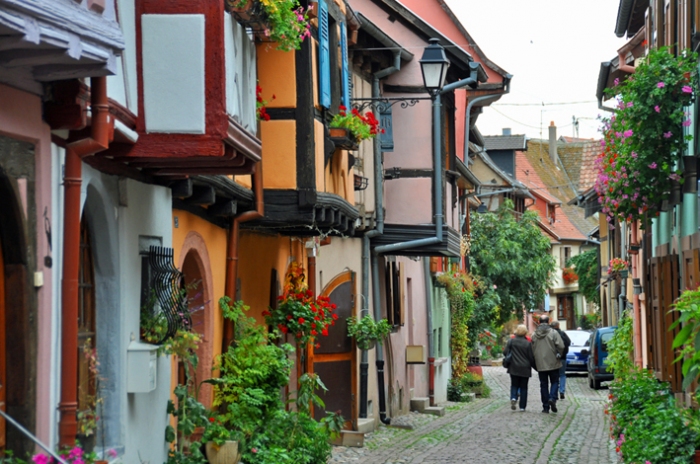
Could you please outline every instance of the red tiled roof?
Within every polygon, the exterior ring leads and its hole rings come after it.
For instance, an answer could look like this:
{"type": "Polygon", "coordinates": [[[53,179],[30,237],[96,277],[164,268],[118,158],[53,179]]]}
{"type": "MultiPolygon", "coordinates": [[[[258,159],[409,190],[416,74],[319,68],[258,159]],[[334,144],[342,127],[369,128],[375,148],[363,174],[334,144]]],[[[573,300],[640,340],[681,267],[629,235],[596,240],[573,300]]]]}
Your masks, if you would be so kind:
{"type": "MultiPolygon", "coordinates": [[[[554,234],[561,239],[576,240],[587,240],[587,235],[576,226],[569,216],[582,214],[560,201],[553,195],[552,190],[556,190],[560,194],[566,195],[566,191],[560,187],[567,185],[566,179],[563,174],[551,161],[546,151],[542,150],[539,143],[533,145],[531,141],[527,152],[516,151],[516,178],[528,186],[533,194],[537,195],[551,203],[556,203],[560,204],[556,211],[554,222],[550,223],[545,214],[538,209],[542,229],[554,234]],[[540,161],[539,165],[534,159],[540,161]],[[537,148],[531,151],[530,148],[537,148]]],[[[570,192],[574,197],[576,192],[570,192]]]]}

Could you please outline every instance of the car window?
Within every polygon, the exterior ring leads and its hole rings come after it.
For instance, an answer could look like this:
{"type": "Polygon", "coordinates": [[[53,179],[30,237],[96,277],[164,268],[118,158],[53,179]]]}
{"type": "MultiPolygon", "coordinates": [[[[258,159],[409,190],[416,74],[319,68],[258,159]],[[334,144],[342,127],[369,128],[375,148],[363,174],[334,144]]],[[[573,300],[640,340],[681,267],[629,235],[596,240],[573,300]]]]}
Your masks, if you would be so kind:
{"type": "Polygon", "coordinates": [[[572,346],[588,346],[589,344],[590,334],[585,331],[572,330],[570,331],[565,331],[566,335],[571,339],[572,346]]]}
{"type": "Polygon", "coordinates": [[[607,344],[612,338],[614,334],[614,332],[606,332],[601,335],[601,349],[606,352],[608,351],[607,344]]]}

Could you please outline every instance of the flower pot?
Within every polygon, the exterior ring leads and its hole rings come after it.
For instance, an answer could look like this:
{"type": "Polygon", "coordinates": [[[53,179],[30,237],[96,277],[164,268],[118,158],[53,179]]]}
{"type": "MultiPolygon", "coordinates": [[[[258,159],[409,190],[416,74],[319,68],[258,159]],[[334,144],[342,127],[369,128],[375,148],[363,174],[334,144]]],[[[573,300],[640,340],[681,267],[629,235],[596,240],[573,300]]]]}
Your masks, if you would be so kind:
{"type": "Polygon", "coordinates": [[[238,441],[227,441],[219,447],[213,442],[206,443],[206,455],[210,464],[235,464],[239,462],[240,458],[238,441]]]}
{"type": "Polygon", "coordinates": [[[330,138],[333,143],[337,149],[353,150],[357,150],[358,146],[357,140],[353,134],[351,134],[349,130],[344,128],[331,127],[329,130],[330,134],[330,138]]]}
{"type": "Polygon", "coordinates": [[[627,278],[628,276],[628,270],[624,269],[626,270],[623,270],[619,271],[619,274],[621,278],[627,278]]]}
{"type": "Polygon", "coordinates": [[[483,376],[483,370],[481,366],[479,365],[468,365],[467,368],[468,371],[478,375],[483,376]]]}
{"type": "Polygon", "coordinates": [[[356,343],[358,347],[362,350],[369,350],[373,349],[376,345],[376,340],[364,340],[366,341],[356,343]]]}

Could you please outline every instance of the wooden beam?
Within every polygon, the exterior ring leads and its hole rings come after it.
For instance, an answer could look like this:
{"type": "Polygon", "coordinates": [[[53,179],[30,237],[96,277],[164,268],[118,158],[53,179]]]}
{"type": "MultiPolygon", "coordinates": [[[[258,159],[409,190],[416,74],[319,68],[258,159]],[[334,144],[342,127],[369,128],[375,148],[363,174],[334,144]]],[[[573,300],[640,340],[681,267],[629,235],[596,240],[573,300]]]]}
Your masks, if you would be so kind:
{"type": "Polygon", "coordinates": [[[191,197],[193,193],[193,182],[190,178],[174,182],[170,187],[172,192],[172,196],[175,198],[183,199],[191,197]]]}
{"type": "Polygon", "coordinates": [[[191,196],[186,200],[188,203],[200,205],[213,205],[216,201],[216,193],[213,187],[209,186],[202,186],[198,185],[193,187],[193,192],[191,196]]]}
{"type": "Polygon", "coordinates": [[[214,204],[208,208],[208,212],[214,216],[223,217],[232,217],[236,215],[237,211],[237,201],[231,200],[224,201],[218,201],[214,204]]]}

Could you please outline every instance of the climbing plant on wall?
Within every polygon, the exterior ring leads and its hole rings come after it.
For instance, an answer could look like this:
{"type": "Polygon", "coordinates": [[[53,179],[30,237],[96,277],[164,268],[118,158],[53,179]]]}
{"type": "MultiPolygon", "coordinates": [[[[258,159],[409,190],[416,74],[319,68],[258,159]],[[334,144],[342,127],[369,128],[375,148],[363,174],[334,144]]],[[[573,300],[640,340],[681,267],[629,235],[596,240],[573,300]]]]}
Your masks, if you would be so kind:
{"type": "Polygon", "coordinates": [[[452,372],[454,377],[460,377],[467,371],[469,348],[469,324],[475,308],[474,290],[475,286],[473,278],[462,270],[456,270],[440,274],[437,278],[438,283],[445,288],[450,303],[451,325],[451,337],[450,341],[452,364],[452,372]]]}

